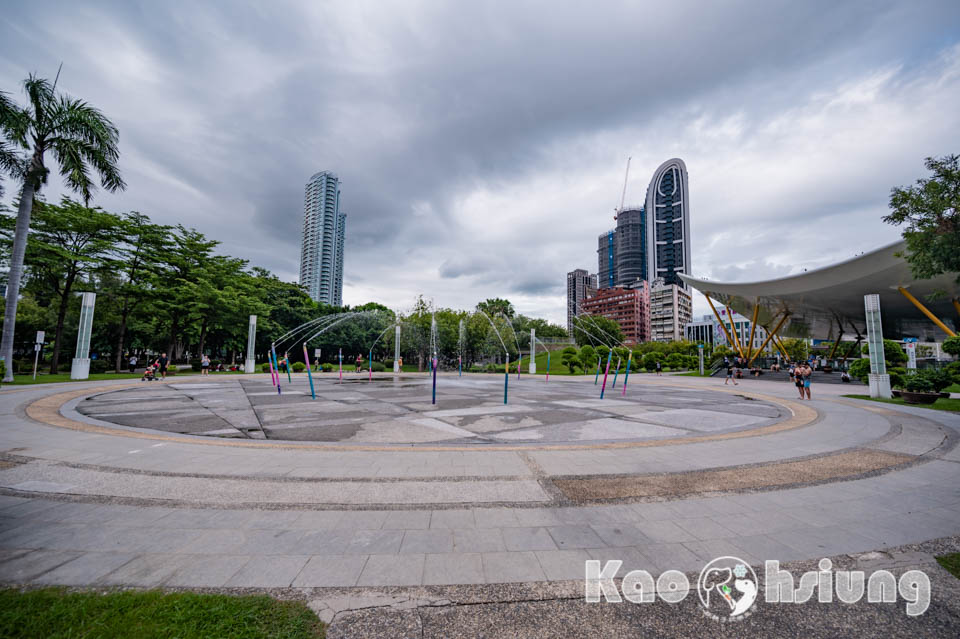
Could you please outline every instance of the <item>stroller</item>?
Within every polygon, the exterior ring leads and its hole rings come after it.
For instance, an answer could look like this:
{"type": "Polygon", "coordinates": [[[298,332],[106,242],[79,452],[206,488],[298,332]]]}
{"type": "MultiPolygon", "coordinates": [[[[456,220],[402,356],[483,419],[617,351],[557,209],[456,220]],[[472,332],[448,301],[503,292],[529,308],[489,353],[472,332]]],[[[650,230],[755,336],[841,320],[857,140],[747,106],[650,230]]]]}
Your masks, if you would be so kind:
{"type": "Polygon", "coordinates": [[[146,367],[146,368],[140,381],[154,381],[156,378],[155,371],[154,367],[151,365],[146,367]]]}

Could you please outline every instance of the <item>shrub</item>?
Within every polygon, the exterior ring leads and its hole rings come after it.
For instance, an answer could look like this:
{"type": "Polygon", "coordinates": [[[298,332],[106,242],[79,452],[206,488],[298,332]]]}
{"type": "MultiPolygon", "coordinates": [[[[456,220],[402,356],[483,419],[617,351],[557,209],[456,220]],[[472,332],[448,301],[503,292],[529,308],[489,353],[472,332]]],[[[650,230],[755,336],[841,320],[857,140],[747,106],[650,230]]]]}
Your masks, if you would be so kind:
{"type": "Polygon", "coordinates": [[[219,360],[211,360],[210,365],[211,369],[215,369],[221,365],[223,361],[219,360]]]}
{"type": "Polygon", "coordinates": [[[380,362],[372,362],[371,367],[373,372],[383,372],[387,369],[386,368],[384,364],[380,362]]]}
{"type": "MultiPolygon", "coordinates": [[[[70,362],[60,362],[58,365],[58,372],[70,372],[72,368],[72,361],[70,362]]],[[[17,370],[20,372],[26,372],[33,369],[29,368],[24,368],[24,362],[19,362],[17,370]]]]}
{"type": "Polygon", "coordinates": [[[642,360],[642,364],[645,369],[651,370],[655,370],[657,362],[664,360],[664,355],[659,352],[648,352],[643,356],[642,360]]]}
{"type": "Polygon", "coordinates": [[[867,382],[869,371],[870,373],[870,364],[868,358],[860,358],[851,363],[848,370],[850,376],[856,378],[865,383],[867,382]]]}
{"type": "Polygon", "coordinates": [[[194,372],[198,372],[202,369],[201,363],[201,359],[189,359],[189,364],[194,372]]]}
{"type": "Polygon", "coordinates": [[[483,372],[484,369],[480,365],[474,364],[469,367],[469,368],[468,372],[473,373],[479,373],[483,372]]]}
{"type": "Polygon", "coordinates": [[[298,372],[296,373],[304,372],[306,368],[305,362],[298,362],[300,361],[292,363],[292,368],[293,372],[298,372]]]}
{"type": "Polygon", "coordinates": [[[265,363],[261,365],[261,371],[265,373],[266,373],[270,372],[271,368],[269,363],[265,363]]]}
{"type": "Polygon", "coordinates": [[[945,339],[942,345],[942,350],[947,353],[956,356],[960,356],[960,336],[953,336],[945,339]]]}
{"type": "Polygon", "coordinates": [[[485,371],[489,373],[494,373],[502,371],[500,365],[492,363],[488,363],[485,368],[485,371]]]}
{"type": "Polygon", "coordinates": [[[104,373],[108,371],[110,367],[110,363],[103,359],[95,359],[90,361],[90,373],[104,373]]]}
{"type": "MultiPolygon", "coordinates": [[[[906,363],[908,358],[905,352],[898,342],[887,339],[883,339],[884,357],[889,366],[906,363]]],[[[869,356],[869,345],[862,346],[862,353],[869,356]]]]}
{"type": "Polygon", "coordinates": [[[952,377],[948,371],[942,369],[926,368],[909,377],[916,378],[923,378],[933,388],[933,392],[941,392],[953,383],[952,377]]]}
{"type": "Polygon", "coordinates": [[[597,352],[591,345],[585,345],[578,351],[578,360],[585,373],[589,371],[594,370],[597,364],[597,352]]]}
{"type": "Polygon", "coordinates": [[[335,369],[332,363],[324,363],[323,362],[322,367],[323,372],[331,372],[335,369]]]}
{"type": "Polygon", "coordinates": [[[1,359],[0,360],[0,381],[6,374],[6,364],[5,360],[1,359]]]}
{"type": "Polygon", "coordinates": [[[960,384],[960,362],[951,362],[944,368],[950,374],[954,381],[956,383],[960,384]]]}
{"type": "Polygon", "coordinates": [[[388,369],[392,370],[394,362],[393,358],[387,358],[383,360],[383,365],[386,371],[387,368],[388,369]]]}
{"type": "Polygon", "coordinates": [[[896,388],[904,388],[906,380],[906,375],[895,370],[889,370],[888,372],[890,379],[891,387],[896,388]]]}
{"type": "Polygon", "coordinates": [[[686,362],[685,356],[679,353],[672,353],[666,357],[666,363],[671,369],[684,367],[686,362]]]}

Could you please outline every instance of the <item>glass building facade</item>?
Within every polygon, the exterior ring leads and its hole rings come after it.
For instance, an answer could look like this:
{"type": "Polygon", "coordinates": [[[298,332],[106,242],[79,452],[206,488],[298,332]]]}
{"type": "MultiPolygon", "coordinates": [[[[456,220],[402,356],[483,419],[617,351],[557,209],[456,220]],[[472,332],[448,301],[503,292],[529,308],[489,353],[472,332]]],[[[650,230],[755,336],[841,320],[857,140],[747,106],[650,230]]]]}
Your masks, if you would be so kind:
{"type": "Polygon", "coordinates": [[[343,261],[346,214],[340,211],[340,181],[333,172],[323,171],[312,176],[305,186],[304,216],[300,268],[300,282],[307,290],[313,300],[337,306],[342,306],[343,261]]]}

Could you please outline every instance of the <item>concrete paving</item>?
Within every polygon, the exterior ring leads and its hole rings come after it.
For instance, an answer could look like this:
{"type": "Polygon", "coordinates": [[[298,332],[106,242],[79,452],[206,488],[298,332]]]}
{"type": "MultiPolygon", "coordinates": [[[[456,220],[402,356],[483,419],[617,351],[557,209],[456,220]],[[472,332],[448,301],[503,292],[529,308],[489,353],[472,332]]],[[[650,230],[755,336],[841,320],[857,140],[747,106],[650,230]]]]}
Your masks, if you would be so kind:
{"type": "MultiPolygon", "coordinates": [[[[816,388],[813,402],[792,402],[794,389],[783,382],[746,380],[734,391],[711,379],[636,376],[627,402],[610,396],[601,403],[591,379],[551,379],[549,390],[527,388],[543,381],[525,378],[513,387],[508,409],[478,399],[489,380],[472,378],[436,411],[421,401],[421,382],[377,383],[368,391],[358,382],[323,391],[326,412],[304,394],[276,400],[266,377],[176,383],[121,389],[102,383],[16,388],[0,394],[0,583],[146,587],[370,589],[448,587],[532,587],[581,579],[586,559],[622,559],[619,577],[631,569],[697,571],[714,556],[735,555],[756,566],[766,560],[797,561],[893,548],[960,534],[960,416],[923,409],[906,409],[838,397],[845,387],[816,388]],[[366,411],[368,423],[397,423],[410,414],[445,425],[412,425],[431,431],[433,439],[366,438],[365,442],[272,440],[300,407],[315,431],[329,418],[340,429],[351,412],[366,411]],[[602,480],[631,486],[650,479],[696,478],[711,472],[726,480],[688,493],[574,499],[558,488],[565,481],[602,480]],[[768,485],[750,482],[808,462],[839,470],[768,485]],[[205,430],[218,419],[239,434],[233,438],[205,435],[188,425],[199,414],[205,430]],[[864,456],[885,462],[863,467],[842,464],[864,456]],[[255,417],[267,439],[249,437],[255,417]],[[198,403],[204,412],[177,412],[181,405],[198,403]],[[160,425],[149,415],[184,415],[160,425]],[[235,405],[241,396],[251,407],[243,416],[235,405]],[[645,429],[653,427],[678,431],[666,437],[645,429]],[[505,432],[540,433],[511,440],[505,432]],[[622,431],[623,423],[636,424],[637,432],[622,431]]],[[[558,602],[529,605],[533,617],[556,614],[574,604],[558,602]]],[[[448,610],[450,622],[470,623],[448,610]]]]}

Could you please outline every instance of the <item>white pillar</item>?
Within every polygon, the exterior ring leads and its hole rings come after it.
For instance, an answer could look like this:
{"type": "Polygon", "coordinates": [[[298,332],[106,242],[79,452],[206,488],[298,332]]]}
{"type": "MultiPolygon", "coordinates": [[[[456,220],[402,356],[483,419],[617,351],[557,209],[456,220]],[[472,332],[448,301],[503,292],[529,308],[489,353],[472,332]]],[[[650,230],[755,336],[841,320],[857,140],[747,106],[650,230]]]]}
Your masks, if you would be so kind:
{"type": "Polygon", "coordinates": [[[257,315],[249,315],[248,338],[245,365],[244,369],[246,373],[256,373],[255,353],[256,343],[256,337],[257,315]]]}
{"type": "Polygon", "coordinates": [[[530,350],[529,373],[534,375],[536,372],[536,361],[535,363],[536,350],[535,346],[536,344],[535,329],[531,328],[530,333],[530,350]]]}
{"type": "Polygon", "coordinates": [[[399,370],[400,344],[401,328],[399,322],[395,327],[395,352],[393,366],[393,372],[398,374],[399,370]]]}
{"type": "Polygon", "coordinates": [[[864,295],[865,310],[870,367],[870,372],[868,376],[870,393],[871,398],[892,398],[890,378],[886,371],[885,364],[879,297],[877,294],[864,295]]]}
{"type": "Polygon", "coordinates": [[[89,292],[80,293],[82,298],[76,351],[71,368],[71,379],[88,379],[90,366],[89,347],[92,330],[92,323],[96,294],[89,292]]]}

